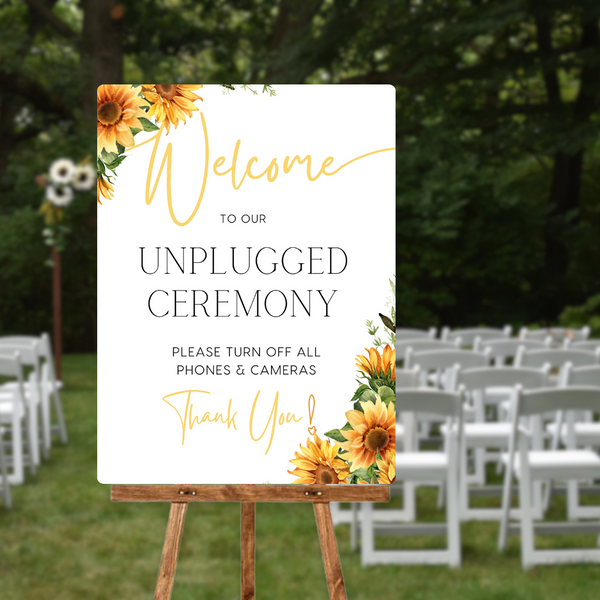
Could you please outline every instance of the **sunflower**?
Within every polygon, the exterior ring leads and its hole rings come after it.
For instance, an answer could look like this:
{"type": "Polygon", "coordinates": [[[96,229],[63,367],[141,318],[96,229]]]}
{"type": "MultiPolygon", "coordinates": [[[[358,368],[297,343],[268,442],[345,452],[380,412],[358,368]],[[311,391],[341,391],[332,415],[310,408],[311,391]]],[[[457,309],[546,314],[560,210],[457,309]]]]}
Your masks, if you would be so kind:
{"type": "Polygon", "coordinates": [[[202,85],[159,84],[142,86],[142,94],[152,105],[148,113],[149,116],[153,116],[158,123],[164,123],[168,134],[170,130],[170,123],[177,129],[180,118],[185,124],[186,120],[186,115],[191,118],[193,111],[198,111],[198,108],[192,102],[203,99],[192,92],[203,87],[202,85]]]}
{"type": "Polygon", "coordinates": [[[375,348],[365,349],[368,356],[357,355],[356,366],[361,370],[371,377],[377,377],[388,378],[394,382],[396,378],[396,367],[395,365],[396,353],[395,349],[393,349],[387,344],[384,349],[382,357],[375,348]]]}
{"type": "Polygon", "coordinates": [[[99,204],[103,204],[100,199],[101,196],[107,199],[112,200],[114,195],[114,189],[110,182],[101,176],[97,177],[97,200],[99,204]]]}
{"type": "Polygon", "coordinates": [[[388,461],[382,460],[376,460],[377,469],[376,472],[376,479],[379,484],[390,484],[394,482],[396,477],[395,461],[396,457],[395,451],[390,453],[388,461]]]}
{"type": "Polygon", "coordinates": [[[129,85],[100,85],[97,92],[97,125],[98,155],[102,151],[118,153],[117,142],[126,148],[134,145],[134,140],[131,128],[144,129],[138,118],[146,117],[146,113],[140,108],[140,104],[146,104],[145,100],[139,97],[137,91],[129,85]]]}
{"type": "Polygon", "coordinates": [[[350,452],[344,458],[351,464],[350,473],[360,468],[369,468],[376,460],[378,451],[384,461],[391,462],[393,456],[395,461],[396,437],[396,415],[393,401],[387,405],[378,397],[376,403],[368,401],[359,403],[364,412],[356,410],[347,411],[346,416],[353,429],[340,431],[348,441],[340,444],[341,448],[350,452]]]}
{"type": "Polygon", "coordinates": [[[292,484],[348,484],[347,478],[349,474],[348,469],[348,464],[338,458],[339,445],[332,445],[327,441],[322,441],[315,432],[314,442],[307,438],[307,447],[300,446],[301,453],[295,452],[295,458],[289,461],[297,468],[287,473],[298,477],[292,484]]]}

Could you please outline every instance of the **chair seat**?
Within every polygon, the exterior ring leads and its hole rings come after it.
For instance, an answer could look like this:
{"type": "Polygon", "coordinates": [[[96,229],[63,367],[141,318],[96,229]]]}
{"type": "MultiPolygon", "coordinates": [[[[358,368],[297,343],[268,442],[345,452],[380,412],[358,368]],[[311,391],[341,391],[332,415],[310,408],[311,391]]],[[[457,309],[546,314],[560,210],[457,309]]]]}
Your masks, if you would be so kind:
{"type": "MultiPolygon", "coordinates": [[[[39,404],[39,400],[40,400],[38,391],[31,382],[27,381],[23,383],[23,390],[26,396],[26,400],[35,402],[36,405],[39,404]]],[[[5,391],[12,392],[18,388],[18,382],[7,382],[0,385],[0,394],[5,391]]]]}
{"type": "MultiPolygon", "coordinates": [[[[532,479],[559,479],[570,480],[593,478],[600,478],[600,456],[593,451],[583,450],[560,450],[556,451],[529,451],[528,456],[532,479]]],[[[521,470],[520,458],[519,453],[515,454],[514,469],[515,473],[519,478],[521,470]]],[[[502,453],[502,462],[507,465],[508,459],[508,453],[502,453]]]]}
{"type": "MultiPolygon", "coordinates": [[[[574,424],[574,431],[576,443],[582,445],[600,445],[600,422],[582,422],[574,424]]],[[[551,423],[546,426],[547,431],[553,436],[555,435],[557,428],[557,423],[551,423]]],[[[563,422],[561,429],[561,440],[565,441],[567,437],[567,425],[563,422]]]]}
{"type": "Polygon", "coordinates": [[[396,475],[399,480],[416,480],[429,481],[433,479],[445,479],[448,468],[448,461],[446,453],[425,451],[423,452],[399,452],[396,456],[396,475]]]}
{"type": "MultiPolygon", "coordinates": [[[[2,393],[4,394],[0,394],[0,420],[5,423],[10,423],[12,419],[13,412],[15,409],[15,405],[13,402],[13,398],[12,394],[2,393]]],[[[22,403],[18,401],[17,406],[18,415],[17,415],[19,419],[23,417],[25,413],[25,409],[22,403]]]]}

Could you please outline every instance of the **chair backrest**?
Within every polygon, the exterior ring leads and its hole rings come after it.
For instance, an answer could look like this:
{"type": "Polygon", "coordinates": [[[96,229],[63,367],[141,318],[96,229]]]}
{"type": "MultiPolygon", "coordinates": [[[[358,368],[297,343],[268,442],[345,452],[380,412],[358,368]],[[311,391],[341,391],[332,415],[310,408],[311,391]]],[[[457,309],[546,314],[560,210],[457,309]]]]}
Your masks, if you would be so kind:
{"type": "Polygon", "coordinates": [[[588,366],[600,364],[600,354],[583,350],[558,348],[554,349],[549,348],[538,350],[519,350],[515,359],[515,366],[535,367],[539,368],[548,363],[553,368],[561,368],[568,362],[575,366],[588,366]]]}
{"type": "Polygon", "coordinates": [[[411,369],[396,369],[396,389],[405,388],[416,388],[419,386],[420,370],[418,367],[411,369]]]}
{"type": "Polygon", "coordinates": [[[600,365],[575,367],[571,363],[567,363],[564,368],[562,385],[567,386],[575,386],[600,387],[600,365]]]}
{"type": "Polygon", "coordinates": [[[0,350],[0,376],[5,377],[14,378],[22,384],[23,380],[22,367],[19,352],[6,350],[7,351],[0,350]]]}
{"type": "Polygon", "coordinates": [[[476,352],[467,350],[455,349],[427,350],[428,351],[413,352],[410,348],[407,352],[406,361],[408,367],[419,366],[422,371],[440,370],[453,368],[456,364],[464,368],[489,366],[489,354],[476,352]]]}
{"type": "Polygon", "coordinates": [[[562,344],[566,338],[572,342],[588,340],[591,330],[589,326],[585,326],[580,329],[576,329],[556,326],[550,326],[537,329],[529,329],[526,327],[521,328],[518,336],[522,339],[531,339],[544,340],[549,336],[554,344],[562,344]]]}
{"type": "Polygon", "coordinates": [[[411,412],[426,413],[450,417],[461,418],[462,412],[462,391],[454,393],[446,392],[433,389],[417,388],[413,389],[403,389],[397,390],[396,399],[398,412],[411,412]]]}
{"type": "Polygon", "coordinates": [[[531,416],[548,412],[567,411],[585,411],[600,412],[600,387],[574,386],[567,388],[551,388],[525,391],[520,388],[518,390],[514,414],[514,418],[521,416],[531,416]]]}
{"type": "Polygon", "coordinates": [[[510,367],[479,367],[466,369],[456,368],[453,378],[453,385],[452,389],[456,389],[462,385],[467,391],[480,390],[495,387],[512,387],[519,385],[524,389],[533,389],[547,387],[548,383],[548,368],[541,369],[510,367]]]}
{"type": "Polygon", "coordinates": [[[26,341],[12,341],[6,338],[0,338],[0,352],[5,353],[10,353],[16,351],[19,353],[21,364],[34,367],[36,374],[39,372],[39,362],[40,354],[39,350],[40,338],[31,338],[26,341]]]}
{"type": "Polygon", "coordinates": [[[426,338],[420,338],[414,339],[396,340],[396,358],[397,362],[406,361],[406,351],[411,348],[414,352],[418,352],[426,350],[449,349],[456,349],[459,345],[456,343],[448,342],[436,339],[426,338]]]}
{"type": "Polygon", "coordinates": [[[484,351],[489,347],[490,355],[494,360],[495,364],[501,365],[505,363],[506,359],[513,358],[517,355],[518,350],[521,346],[527,350],[542,349],[547,346],[543,341],[531,340],[521,340],[513,338],[504,339],[479,340],[473,350],[480,351],[484,351]]]}
{"type": "Polygon", "coordinates": [[[423,329],[411,328],[396,328],[396,340],[408,339],[427,338],[434,339],[437,334],[437,329],[434,327],[432,327],[427,330],[423,329]]]}
{"type": "Polygon", "coordinates": [[[594,352],[600,347],[600,339],[593,339],[591,340],[582,341],[574,342],[570,342],[569,340],[565,340],[565,347],[576,349],[585,350],[589,351],[594,352]]]}
{"type": "Polygon", "coordinates": [[[457,338],[461,339],[460,343],[463,347],[468,346],[474,346],[477,339],[483,340],[502,338],[509,338],[512,332],[512,328],[509,324],[502,328],[487,328],[483,327],[455,329],[451,331],[448,327],[442,328],[441,339],[448,341],[453,341],[457,338]]]}

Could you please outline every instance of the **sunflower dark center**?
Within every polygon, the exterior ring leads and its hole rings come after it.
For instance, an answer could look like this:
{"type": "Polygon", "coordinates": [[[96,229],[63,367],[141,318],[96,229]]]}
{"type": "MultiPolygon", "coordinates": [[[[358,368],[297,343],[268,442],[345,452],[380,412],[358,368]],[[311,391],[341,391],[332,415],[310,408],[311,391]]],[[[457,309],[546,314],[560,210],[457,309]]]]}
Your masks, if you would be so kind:
{"type": "Polygon", "coordinates": [[[365,446],[368,450],[372,452],[376,452],[387,446],[389,439],[389,435],[385,429],[378,427],[377,428],[370,430],[365,437],[365,446]]]}
{"type": "Polygon", "coordinates": [[[156,90],[162,97],[166,99],[171,100],[175,97],[177,90],[177,84],[161,84],[155,86],[156,90]]]}
{"type": "Polygon", "coordinates": [[[97,118],[102,124],[107,125],[114,125],[120,120],[122,112],[121,106],[117,102],[111,101],[103,104],[98,108],[97,113],[97,118]]]}
{"type": "Polygon", "coordinates": [[[339,481],[336,473],[334,469],[330,467],[323,465],[319,465],[315,471],[315,475],[316,483],[325,485],[330,484],[337,484],[339,481]]]}

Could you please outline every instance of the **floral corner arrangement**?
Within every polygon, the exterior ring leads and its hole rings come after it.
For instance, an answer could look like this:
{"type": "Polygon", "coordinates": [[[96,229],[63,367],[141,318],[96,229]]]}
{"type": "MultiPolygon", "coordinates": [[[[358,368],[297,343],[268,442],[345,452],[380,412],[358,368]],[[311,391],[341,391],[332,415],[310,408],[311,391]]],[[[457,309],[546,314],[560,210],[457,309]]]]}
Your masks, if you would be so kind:
{"type": "MultiPolygon", "coordinates": [[[[387,343],[380,352],[376,347],[366,348],[366,355],[356,355],[356,364],[359,373],[358,386],[351,400],[354,408],[345,413],[347,421],[343,427],[329,431],[324,435],[334,441],[323,441],[314,433],[314,441],[308,439],[305,447],[300,446],[300,452],[295,452],[295,458],[290,461],[295,469],[287,472],[297,477],[293,484],[391,484],[395,479],[396,439],[396,414],[395,403],[396,381],[396,351],[387,343]]],[[[390,317],[380,315],[384,325],[389,331],[390,340],[395,341],[395,309],[390,317]]],[[[368,321],[369,333],[375,337],[378,328],[373,331],[372,322],[368,321]]],[[[395,296],[395,286],[390,279],[390,283],[395,296]]],[[[381,345],[379,338],[375,338],[375,343],[381,345]]]]}
{"type": "Polygon", "coordinates": [[[135,146],[134,137],[141,131],[151,132],[159,130],[159,125],[164,127],[169,134],[171,124],[177,129],[180,121],[186,122],[187,117],[192,117],[192,112],[200,110],[193,103],[203,99],[193,92],[203,87],[202,85],[163,84],[150,84],[146,85],[100,85],[97,92],[97,202],[102,204],[101,198],[111,200],[114,196],[114,180],[117,168],[126,158],[125,152],[135,146]]]}

